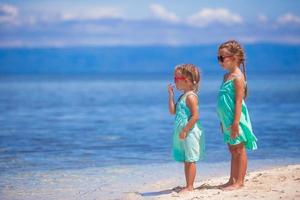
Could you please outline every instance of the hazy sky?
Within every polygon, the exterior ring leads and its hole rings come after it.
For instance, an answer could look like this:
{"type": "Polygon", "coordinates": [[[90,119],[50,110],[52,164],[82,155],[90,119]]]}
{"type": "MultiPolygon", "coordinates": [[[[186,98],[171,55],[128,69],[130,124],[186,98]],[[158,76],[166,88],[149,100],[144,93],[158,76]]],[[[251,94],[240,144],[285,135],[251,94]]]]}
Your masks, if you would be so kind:
{"type": "Polygon", "coordinates": [[[174,1],[168,0],[153,1],[147,0],[112,0],[106,1],[86,0],[82,1],[70,0],[62,0],[58,1],[50,0],[5,0],[0,2],[0,46],[49,46],[116,45],[139,45],[166,44],[175,45],[215,43],[231,37],[248,43],[261,42],[300,44],[300,1],[284,0],[275,0],[271,1],[261,0],[207,0],[203,1],[199,0],[174,1]]]}
{"type": "Polygon", "coordinates": [[[185,0],[187,1],[179,0],[160,0],[156,1],[152,0],[110,0],[106,1],[96,0],[54,0],[5,0],[1,0],[2,4],[8,4],[17,7],[21,12],[28,13],[34,12],[55,13],[66,13],[75,11],[87,13],[91,10],[95,10],[102,7],[109,7],[114,8],[120,12],[124,17],[138,19],[151,17],[151,13],[149,7],[153,4],[158,4],[164,7],[171,12],[173,12],[180,17],[185,17],[191,14],[195,13],[204,8],[224,8],[237,13],[243,17],[250,20],[255,20],[258,14],[266,15],[272,19],[287,13],[292,13],[296,15],[300,13],[300,1],[294,0],[239,0],[185,0]]]}

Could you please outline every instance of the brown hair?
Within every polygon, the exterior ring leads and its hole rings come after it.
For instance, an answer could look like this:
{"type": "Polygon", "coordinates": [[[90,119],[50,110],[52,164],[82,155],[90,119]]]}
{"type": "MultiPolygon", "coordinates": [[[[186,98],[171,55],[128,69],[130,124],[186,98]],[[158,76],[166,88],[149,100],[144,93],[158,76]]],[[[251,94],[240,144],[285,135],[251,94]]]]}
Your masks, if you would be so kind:
{"type": "Polygon", "coordinates": [[[196,66],[192,64],[181,64],[177,66],[176,65],[175,71],[178,70],[182,73],[183,76],[187,78],[192,82],[193,86],[193,90],[196,92],[198,92],[199,88],[200,77],[200,73],[197,67],[198,66],[196,66]]]}
{"type": "MultiPolygon", "coordinates": [[[[219,51],[222,49],[226,49],[229,53],[237,59],[237,63],[239,67],[242,65],[242,71],[244,75],[245,79],[246,82],[247,80],[246,73],[245,58],[245,54],[244,50],[240,44],[240,43],[235,40],[230,40],[220,45],[218,51],[219,51]]],[[[245,94],[244,98],[246,98],[248,93],[247,83],[245,86],[245,94]]]]}

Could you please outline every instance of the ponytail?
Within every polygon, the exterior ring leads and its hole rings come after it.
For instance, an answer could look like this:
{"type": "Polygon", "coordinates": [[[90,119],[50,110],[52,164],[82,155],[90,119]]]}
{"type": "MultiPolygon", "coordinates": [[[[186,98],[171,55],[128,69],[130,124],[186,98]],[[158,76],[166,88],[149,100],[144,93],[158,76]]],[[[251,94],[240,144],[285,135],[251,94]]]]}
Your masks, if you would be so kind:
{"type": "Polygon", "coordinates": [[[248,95],[248,91],[247,80],[246,71],[245,62],[246,61],[242,60],[242,71],[244,75],[245,81],[245,92],[244,99],[246,99],[248,95]]]}

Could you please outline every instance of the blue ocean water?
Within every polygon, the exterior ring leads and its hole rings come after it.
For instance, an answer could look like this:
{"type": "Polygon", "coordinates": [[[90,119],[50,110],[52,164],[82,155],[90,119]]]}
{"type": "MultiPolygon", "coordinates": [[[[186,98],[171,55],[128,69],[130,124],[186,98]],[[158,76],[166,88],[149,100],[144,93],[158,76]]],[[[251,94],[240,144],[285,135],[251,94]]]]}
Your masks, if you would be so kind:
{"type": "MultiPolygon", "coordinates": [[[[92,167],[97,167],[174,162],[171,157],[171,142],[174,117],[168,114],[167,95],[167,84],[172,81],[172,74],[158,76],[136,75],[120,77],[116,76],[3,76],[0,79],[0,173],[5,174],[39,170],[77,169],[92,167]]],[[[300,115],[300,73],[262,73],[258,72],[248,74],[249,96],[247,102],[254,131],[258,139],[258,150],[249,152],[248,156],[250,160],[278,159],[300,161],[300,127],[299,123],[300,115]]],[[[218,89],[222,80],[220,74],[207,74],[203,70],[200,92],[200,116],[206,135],[206,149],[207,153],[204,162],[211,163],[228,161],[230,159],[220,129],[216,113],[216,101],[218,89]]]]}
{"type": "MultiPolygon", "coordinates": [[[[189,62],[199,65],[202,71],[202,79],[200,93],[200,116],[206,136],[207,154],[204,163],[228,162],[230,158],[221,133],[216,113],[217,92],[222,80],[222,72],[216,60],[217,45],[170,47],[165,46],[141,47],[87,47],[53,48],[22,48],[0,49],[0,174],[7,175],[21,172],[79,169],[94,167],[140,165],[170,163],[174,162],[171,157],[171,141],[174,116],[168,115],[167,94],[167,86],[173,79],[172,72],[176,64],[189,62]]],[[[247,102],[254,131],[258,139],[258,150],[249,153],[249,159],[258,161],[276,159],[276,163],[294,162],[300,162],[300,113],[300,45],[260,44],[245,45],[248,75],[249,95],[247,102]]]]}

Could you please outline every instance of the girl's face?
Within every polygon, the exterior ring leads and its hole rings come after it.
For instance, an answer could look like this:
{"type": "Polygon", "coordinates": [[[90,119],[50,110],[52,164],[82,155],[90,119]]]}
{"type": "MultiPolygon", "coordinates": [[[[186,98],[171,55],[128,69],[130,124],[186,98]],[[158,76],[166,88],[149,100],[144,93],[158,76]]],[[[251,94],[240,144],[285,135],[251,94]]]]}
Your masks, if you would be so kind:
{"type": "Polygon", "coordinates": [[[235,61],[234,56],[230,55],[230,54],[227,49],[223,48],[224,49],[220,49],[218,53],[218,61],[222,68],[224,68],[226,70],[231,70],[236,65],[234,61],[235,61]]]}
{"type": "Polygon", "coordinates": [[[176,87],[176,89],[180,90],[184,90],[186,87],[187,82],[187,78],[183,76],[181,72],[179,70],[175,70],[174,76],[174,80],[176,87]]]}

